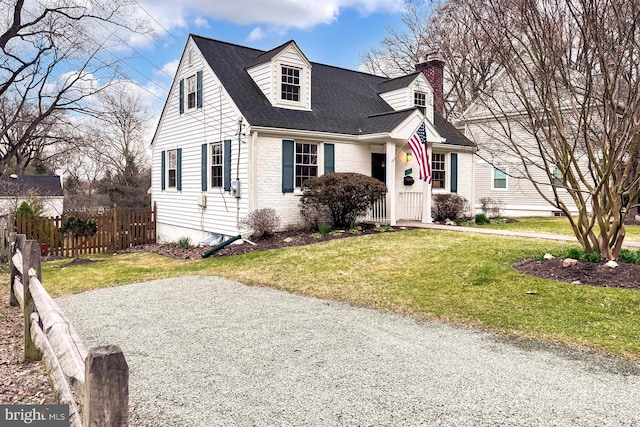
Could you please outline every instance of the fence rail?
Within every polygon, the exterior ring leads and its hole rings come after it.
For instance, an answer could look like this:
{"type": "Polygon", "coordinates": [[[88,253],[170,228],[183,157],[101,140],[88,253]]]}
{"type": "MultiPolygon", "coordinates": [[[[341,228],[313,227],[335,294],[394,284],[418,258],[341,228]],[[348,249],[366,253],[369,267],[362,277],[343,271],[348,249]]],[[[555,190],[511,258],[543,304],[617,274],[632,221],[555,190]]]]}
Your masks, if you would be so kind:
{"type": "Polygon", "coordinates": [[[54,393],[59,403],[69,405],[69,425],[73,427],[90,426],[108,426],[123,427],[128,425],[128,386],[129,370],[120,348],[112,345],[92,348],[87,352],[75,330],[58,306],[41,284],[41,264],[40,245],[35,240],[27,240],[25,235],[17,235],[11,232],[9,243],[13,248],[9,257],[11,270],[10,305],[20,306],[24,313],[25,343],[24,348],[26,360],[42,360],[54,393]],[[83,414],[79,412],[73,393],[74,391],[82,402],[83,414]]]}
{"type": "Polygon", "coordinates": [[[79,255],[103,253],[113,253],[134,246],[156,242],[156,213],[155,208],[153,210],[137,211],[123,211],[116,209],[102,215],[89,215],[85,213],[72,213],[68,215],[48,218],[42,217],[32,217],[20,215],[4,217],[4,222],[0,221],[0,234],[3,223],[7,232],[14,231],[40,243],[43,254],[68,257],[73,256],[74,240],[72,236],[66,236],[59,230],[68,216],[72,215],[84,219],[93,219],[98,224],[98,232],[93,236],[79,239],[78,250],[79,255]]]}

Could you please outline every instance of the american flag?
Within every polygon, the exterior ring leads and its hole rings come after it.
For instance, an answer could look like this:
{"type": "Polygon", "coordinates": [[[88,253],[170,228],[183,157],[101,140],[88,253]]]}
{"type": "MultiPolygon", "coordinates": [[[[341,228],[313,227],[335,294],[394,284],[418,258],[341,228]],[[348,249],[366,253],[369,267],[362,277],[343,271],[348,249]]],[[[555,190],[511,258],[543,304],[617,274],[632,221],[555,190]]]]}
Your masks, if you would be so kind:
{"type": "Polygon", "coordinates": [[[432,179],[431,174],[431,166],[429,163],[428,146],[424,121],[414,134],[408,139],[408,143],[419,165],[419,178],[427,183],[431,183],[432,179]]]}

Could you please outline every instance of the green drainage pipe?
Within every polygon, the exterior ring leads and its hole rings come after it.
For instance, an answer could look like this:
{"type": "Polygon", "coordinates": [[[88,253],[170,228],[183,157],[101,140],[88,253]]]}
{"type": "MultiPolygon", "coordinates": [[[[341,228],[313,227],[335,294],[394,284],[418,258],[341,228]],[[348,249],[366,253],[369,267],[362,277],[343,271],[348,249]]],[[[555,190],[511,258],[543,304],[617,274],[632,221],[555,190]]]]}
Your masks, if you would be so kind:
{"type": "Polygon", "coordinates": [[[217,251],[223,248],[241,238],[241,235],[236,235],[238,236],[234,236],[227,240],[208,250],[202,254],[202,258],[206,258],[208,257],[217,251]]]}

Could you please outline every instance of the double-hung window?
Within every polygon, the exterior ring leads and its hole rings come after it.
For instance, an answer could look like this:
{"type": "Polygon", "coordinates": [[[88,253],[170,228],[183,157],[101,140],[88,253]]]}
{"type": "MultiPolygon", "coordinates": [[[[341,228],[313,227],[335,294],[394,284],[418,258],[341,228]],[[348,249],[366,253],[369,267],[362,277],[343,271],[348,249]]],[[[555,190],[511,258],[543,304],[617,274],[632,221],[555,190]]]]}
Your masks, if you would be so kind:
{"type": "Polygon", "coordinates": [[[187,103],[187,108],[188,110],[196,108],[196,75],[189,77],[186,80],[187,103]]]}
{"type": "Polygon", "coordinates": [[[287,101],[299,102],[301,89],[300,78],[300,69],[287,66],[281,66],[281,99],[287,101]]]}
{"type": "Polygon", "coordinates": [[[303,187],[305,181],[310,178],[318,175],[318,144],[300,143],[295,143],[295,186],[299,188],[303,187]]]}
{"type": "Polygon", "coordinates": [[[493,170],[493,189],[507,189],[507,177],[506,170],[495,168],[493,170]]]}
{"type": "Polygon", "coordinates": [[[423,108],[426,107],[426,93],[417,91],[415,91],[414,94],[414,106],[421,107],[423,108]]]}
{"type": "Polygon", "coordinates": [[[210,188],[218,188],[223,186],[223,145],[221,142],[218,142],[210,144],[210,188]]]}
{"type": "Polygon", "coordinates": [[[446,187],[445,180],[446,176],[445,169],[445,153],[432,153],[432,188],[440,188],[444,189],[446,187]]]}
{"type": "Polygon", "coordinates": [[[177,188],[177,150],[167,150],[167,179],[168,177],[167,186],[169,188],[177,188]]]}
{"type": "Polygon", "coordinates": [[[563,181],[563,174],[561,170],[556,166],[553,166],[551,183],[552,185],[553,186],[562,188],[564,186],[563,181]]]}

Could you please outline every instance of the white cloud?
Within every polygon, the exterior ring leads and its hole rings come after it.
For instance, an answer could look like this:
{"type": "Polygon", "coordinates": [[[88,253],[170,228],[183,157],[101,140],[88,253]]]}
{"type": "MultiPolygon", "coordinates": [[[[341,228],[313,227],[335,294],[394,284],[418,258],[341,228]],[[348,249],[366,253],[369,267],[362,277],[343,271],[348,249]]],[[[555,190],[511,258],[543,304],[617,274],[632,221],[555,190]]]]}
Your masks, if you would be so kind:
{"type": "Polygon", "coordinates": [[[264,31],[259,27],[257,27],[253,30],[252,30],[248,37],[248,41],[255,41],[263,39],[266,35],[264,31]]]}
{"type": "Polygon", "coordinates": [[[209,23],[207,20],[207,19],[200,17],[196,17],[194,22],[197,27],[209,28],[209,23]]]}
{"type": "Polygon", "coordinates": [[[235,24],[249,25],[260,24],[279,27],[308,29],[320,24],[325,24],[333,22],[344,8],[353,8],[363,14],[367,14],[380,11],[389,12],[400,11],[404,0],[300,0],[296,1],[286,0],[253,0],[231,1],[189,0],[178,1],[172,0],[142,0],[141,4],[164,28],[169,29],[173,27],[185,27],[192,16],[196,17],[196,24],[207,18],[230,21],[235,24]]]}
{"type": "Polygon", "coordinates": [[[173,79],[173,78],[177,71],[179,65],[180,59],[176,59],[174,60],[169,62],[163,65],[163,66],[160,70],[156,70],[154,74],[161,76],[162,78],[166,78],[173,79]]]}

